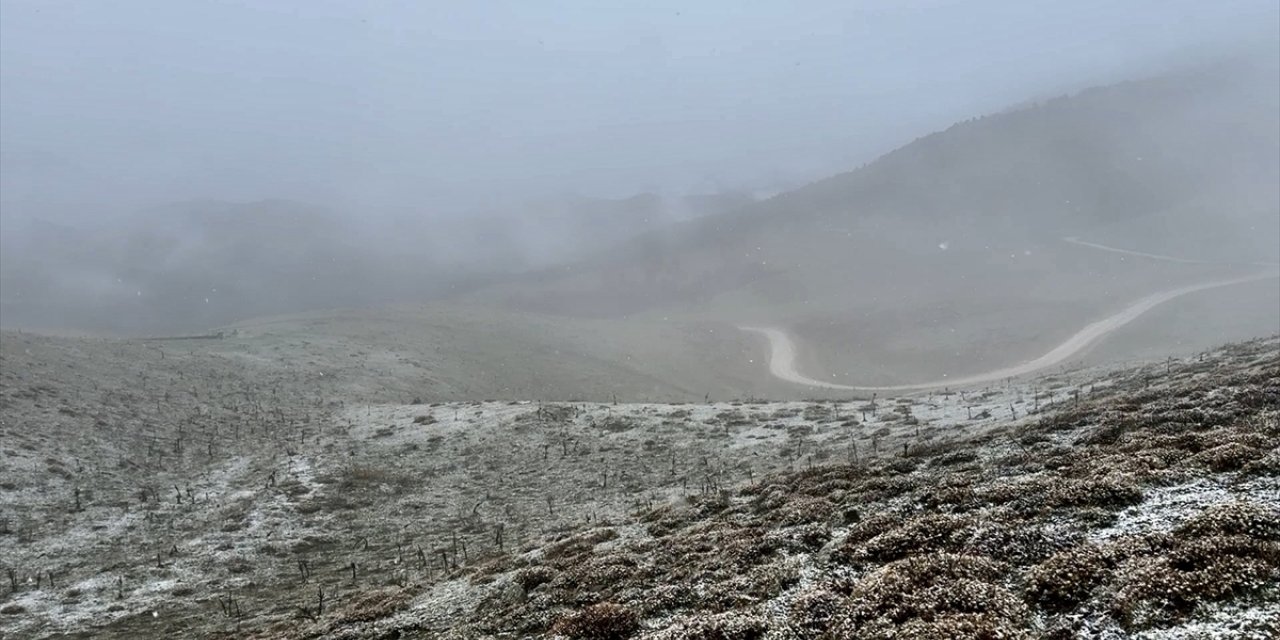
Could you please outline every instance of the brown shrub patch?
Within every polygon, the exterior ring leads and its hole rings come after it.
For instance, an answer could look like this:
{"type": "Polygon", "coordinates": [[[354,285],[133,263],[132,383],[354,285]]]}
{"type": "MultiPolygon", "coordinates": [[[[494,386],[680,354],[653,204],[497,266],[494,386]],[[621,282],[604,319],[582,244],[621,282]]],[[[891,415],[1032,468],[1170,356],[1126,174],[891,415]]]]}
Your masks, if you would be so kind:
{"type": "Polygon", "coordinates": [[[552,632],[579,640],[627,640],[639,629],[639,622],[634,612],[624,606],[612,603],[599,603],[587,607],[558,620],[552,626],[552,632]]]}
{"type": "Polygon", "coordinates": [[[947,632],[972,637],[1015,637],[1026,622],[1028,611],[1022,601],[999,583],[1008,566],[984,558],[942,553],[936,553],[892,562],[872,572],[855,583],[844,610],[837,618],[830,632],[832,638],[948,637],[947,632]],[[917,631],[911,635],[900,635],[905,624],[917,631]]]}

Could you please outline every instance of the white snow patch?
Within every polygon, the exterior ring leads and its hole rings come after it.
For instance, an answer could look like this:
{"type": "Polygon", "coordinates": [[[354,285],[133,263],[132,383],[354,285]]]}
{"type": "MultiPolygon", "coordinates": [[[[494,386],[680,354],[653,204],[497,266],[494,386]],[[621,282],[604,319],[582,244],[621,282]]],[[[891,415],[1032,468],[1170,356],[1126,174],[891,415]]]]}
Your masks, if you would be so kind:
{"type": "Polygon", "coordinates": [[[1122,512],[1113,525],[1091,532],[1090,539],[1095,542],[1105,541],[1121,536],[1169,532],[1184,522],[1208,509],[1233,502],[1242,497],[1265,502],[1280,503],[1280,481],[1273,478],[1263,478],[1242,485],[1227,486],[1211,478],[1200,478],[1188,483],[1167,487],[1161,487],[1147,490],[1143,502],[1122,512]]]}
{"type": "Polygon", "coordinates": [[[1280,637],[1280,602],[1273,601],[1250,607],[1246,606],[1222,606],[1209,610],[1204,618],[1187,622],[1171,628],[1141,632],[1133,637],[1139,640],[1203,640],[1252,639],[1263,640],[1280,637]]]}

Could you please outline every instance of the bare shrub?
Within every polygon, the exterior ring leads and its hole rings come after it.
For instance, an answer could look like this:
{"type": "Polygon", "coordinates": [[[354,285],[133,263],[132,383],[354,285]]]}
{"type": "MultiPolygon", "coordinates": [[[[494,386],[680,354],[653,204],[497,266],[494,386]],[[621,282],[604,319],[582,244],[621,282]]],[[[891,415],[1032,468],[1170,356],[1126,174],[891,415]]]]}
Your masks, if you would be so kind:
{"type": "Polygon", "coordinates": [[[1263,457],[1265,452],[1256,448],[1237,442],[1230,442],[1196,454],[1186,461],[1188,465],[1204,466],[1217,473],[1240,470],[1250,463],[1263,457]]]}
{"type": "Polygon", "coordinates": [[[1060,552],[1032,569],[1028,576],[1027,594],[1030,600],[1051,610],[1069,610],[1090,599],[1092,593],[1108,580],[1115,566],[1115,558],[1097,545],[1087,544],[1060,552]]]}
{"type": "Polygon", "coordinates": [[[847,539],[841,554],[843,561],[852,564],[881,563],[894,561],[909,556],[941,551],[955,552],[961,550],[975,523],[971,517],[932,513],[927,513],[909,519],[898,526],[889,529],[862,543],[847,539]]]}
{"type": "Polygon", "coordinates": [[[1243,535],[1257,540],[1280,541],[1280,509],[1272,506],[1248,502],[1236,502],[1211,508],[1196,516],[1176,529],[1175,533],[1183,535],[1201,537],[1243,535]]]}
{"type": "Polygon", "coordinates": [[[1143,560],[1120,576],[1119,587],[1112,601],[1112,612],[1127,628],[1141,629],[1188,617],[1203,603],[1230,599],[1274,584],[1280,576],[1280,551],[1275,543],[1264,543],[1240,536],[1230,537],[1214,536],[1183,543],[1169,554],[1143,560]]]}
{"type": "Polygon", "coordinates": [[[522,590],[527,593],[532,591],[539,586],[552,581],[558,575],[557,571],[549,567],[538,565],[524,568],[516,572],[513,578],[514,582],[521,587],[522,590]]]}
{"type": "Polygon", "coordinates": [[[409,590],[397,588],[389,588],[375,590],[361,594],[345,605],[337,612],[336,619],[338,623],[368,622],[388,617],[406,608],[413,595],[409,590]]]}
{"type": "Polygon", "coordinates": [[[953,554],[937,553],[892,562],[873,571],[855,583],[845,608],[832,626],[830,636],[834,638],[965,637],[1019,637],[1029,613],[1020,599],[1000,584],[1008,566],[987,559],[953,554]],[[910,635],[899,635],[905,624],[916,630],[910,635]]]}
{"type": "Polygon", "coordinates": [[[600,603],[589,606],[556,621],[552,627],[552,632],[579,640],[624,640],[631,637],[640,628],[636,614],[626,607],[612,603],[600,603]]]}
{"type": "Polygon", "coordinates": [[[770,514],[772,520],[783,526],[789,526],[803,524],[825,522],[829,520],[835,511],[835,505],[825,498],[799,496],[791,499],[770,514]]]}
{"type": "Polygon", "coordinates": [[[769,625],[766,619],[758,614],[740,611],[731,611],[717,614],[697,614],[678,620],[666,629],[651,636],[652,640],[761,640],[769,630],[769,625]]]}
{"type": "Polygon", "coordinates": [[[1067,479],[1052,487],[1044,498],[1047,504],[1060,507],[1094,507],[1117,509],[1138,504],[1142,501],[1142,490],[1133,480],[1119,476],[1108,476],[1103,478],[1067,479]]]}
{"type": "Polygon", "coordinates": [[[828,589],[823,588],[809,590],[795,597],[789,608],[789,616],[802,635],[807,638],[818,638],[822,632],[830,627],[836,615],[843,610],[844,598],[838,594],[828,589]]]}

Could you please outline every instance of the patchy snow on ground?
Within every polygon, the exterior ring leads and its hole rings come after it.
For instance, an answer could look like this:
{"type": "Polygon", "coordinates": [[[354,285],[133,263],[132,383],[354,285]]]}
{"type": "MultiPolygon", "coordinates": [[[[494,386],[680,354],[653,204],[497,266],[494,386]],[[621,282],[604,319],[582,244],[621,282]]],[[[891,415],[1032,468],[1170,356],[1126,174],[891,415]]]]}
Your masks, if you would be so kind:
{"type": "Polygon", "coordinates": [[[1089,540],[1096,542],[1106,541],[1120,536],[1167,532],[1171,531],[1184,522],[1208,509],[1237,500],[1246,495],[1250,500],[1280,504],[1280,479],[1263,477],[1238,485],[1226,485],[1214,476],[1198,478],[1185,484],[1150,489],[1145,492],[1143,502],[1120,513],[1116,521],[1110,526],[1092,531],[1089,540]]]}
{"type": "Polygon", "coordinates": [[[1090,539],[1096,543],[1127,535],[1168,532],[1184,521],[1210,507],[1232,501],[1232,494],[1227,488],[1211,478],[1198,478],[1190,483],[1147,490],[1142,503],[1121,512],[1111,526],[1091,531],[1090,539]]]}
{"type": "Polygon", "coordinates": [[[1270,602],[1248,607],[1240,606],[1223,606],[1204,612],[1203,616],[1174,627],[1141,632],[1133,636],[1137,640],[1271,640],[1280,636],[1280,602],[1270,602]]]}

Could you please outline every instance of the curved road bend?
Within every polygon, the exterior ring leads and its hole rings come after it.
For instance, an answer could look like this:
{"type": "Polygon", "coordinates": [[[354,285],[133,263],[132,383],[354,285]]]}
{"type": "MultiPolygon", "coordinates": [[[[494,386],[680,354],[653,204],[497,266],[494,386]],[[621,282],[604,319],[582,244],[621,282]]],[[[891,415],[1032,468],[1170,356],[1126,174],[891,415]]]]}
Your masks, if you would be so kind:
{"type": "Polygon", "coordinates": [[[779,328],[739,326],[741,330],[765,335],[770,344],[770,372],[779,379],[798,384],[830,389],[861,391],[912,391],[979,384],[1027,374],[1060,364],[1106,336],[1160,305],[1188,294],[1215,288],[1280,277],[1280,273],[1268,271],[1252,275],[1185,286],[1143,297],[1113,315],[1089,324],[1044,355],[1024,363],[978,374],[914,384],[883,386],[867,386],[845,385],[815,379],[805,376],[796,369],[796,348],[790,336],[779,328]]]}

